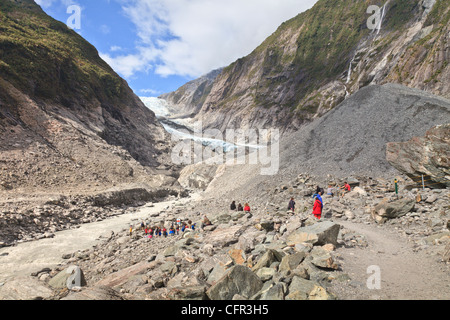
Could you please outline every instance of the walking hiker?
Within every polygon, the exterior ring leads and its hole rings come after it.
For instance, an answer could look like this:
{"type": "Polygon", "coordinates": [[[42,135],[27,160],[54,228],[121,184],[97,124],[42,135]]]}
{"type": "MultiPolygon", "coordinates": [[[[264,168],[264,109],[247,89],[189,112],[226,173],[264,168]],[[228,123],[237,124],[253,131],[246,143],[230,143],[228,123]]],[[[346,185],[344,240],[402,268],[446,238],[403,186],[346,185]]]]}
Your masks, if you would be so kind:
{"type": "Polygon", "coordinates": [[[316,199],[314,203],[313,210],[313,214],[319,221],[321,218],[323,206],[323,204],[317,196],[316,199]]]}
{"type": "Polygon", "coordinates": [[[291,210],[293,214],[295,211],[295,204],[296,204],[294,200],[294,198],[291,198],[289,203],[288,206],[288,210],[291,210]]]}
{"type": "Polygon", "coordinates": [[[324,189],[319,186],[317,186],[315,192],[312,197],[312,198],[316,198],[319,193],[321,193],[323,196],[324,192],[324,189]]]}
{"type": "Polygon", "coordinates": [[[321,203],[323,207],[323,201],[322,197],[321,197],[323,193],[320,191],[316,196],[317,200],[318,198],[321,203]]]}
{"type": "Polygon", "coordinates": [[[154,234],[154,230],[150,227],[148,230],[148,238],[152,239],[154,234]]]}

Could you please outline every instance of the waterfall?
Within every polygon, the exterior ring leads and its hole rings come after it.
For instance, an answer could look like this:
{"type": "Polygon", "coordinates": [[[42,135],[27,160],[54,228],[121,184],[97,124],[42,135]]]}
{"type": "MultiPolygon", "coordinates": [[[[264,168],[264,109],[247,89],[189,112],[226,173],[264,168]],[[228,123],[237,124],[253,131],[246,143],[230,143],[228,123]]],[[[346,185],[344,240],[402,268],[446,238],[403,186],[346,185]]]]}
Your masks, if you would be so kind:
{"type": "Polygon", "coordinates": [[[383,22],[385,15],[385,10],[387,2],[386,2],[383,7],[382,10],[381,16],[380,18],[380,22],[376,29],[377,29],[377,34],[375,35],[378,35],[382,27],[383,22]]]}
{"type": "Polygon", "coordinates": [[[350,62],[349,68],[348,71],[346,83],[349,83],[351,79],[352,69],[352,65],[355,59],[356,55],[356,52],[355,54],[351,61],[350,62]]]}

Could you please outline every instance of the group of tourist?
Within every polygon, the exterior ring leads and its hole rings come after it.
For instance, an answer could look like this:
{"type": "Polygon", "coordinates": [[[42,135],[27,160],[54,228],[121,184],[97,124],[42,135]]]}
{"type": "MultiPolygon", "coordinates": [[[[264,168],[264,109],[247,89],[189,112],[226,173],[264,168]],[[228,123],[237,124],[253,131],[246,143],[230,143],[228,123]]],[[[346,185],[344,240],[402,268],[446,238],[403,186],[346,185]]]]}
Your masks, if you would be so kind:
{"type": "MultiPolygon", "coordinates": [[[[312,211],[313,216],[319,220],[320,220],[322,216],[323,206],[323,201],[322,196],[324,193],[324,189],[318,186],[317,186],[314,194],[313,197],[315,199],[313,207],[313,213],[312,211]]],[[[340,195],[343,197],[346,193],[351,191],[351,187],[346,181],[343,186],[338,189],[342,191],[340,195]]],[[[293,214],[295,211],[295,202],[294,198],[291,198],[288,205],[288,210],[292,212],[293,214]]],[[[330,185],[329,184],[327,191],[327,195],[334,196],[334,188],[330,185]]]]}
{"type": "MultiPolygon", "coordinates": [[[[151,226],[144,222],[141,223],[140,228],[146,237],[150,239],[157,237],[165,237],[178,235],[185,232],[186,230],[190,230],[195,231],[197,224],[192,222],[191,220],[185,221],[180,220],[182,219],[177,219],[176,224],[172,223],[170,227],[166,228],[164,224],[157,226],[151,226]]],[[[201,226],[202,230],[205,226],[212,225],[211,221],[205,216],[202,222],[201,226]]],[[[130,226],[130,236],[132,236],[133,230],[133,226],[130,226]]]]}
{"type": "Polygon", "coordinates": [[[250,213],[251,210],[249,204],[247,203],[245,203],[243,207],[241,203],[239,203],[236,207],[236,201],[232,201],[231,205],[230,206],[230,210],[235,211],[243,211],[249,213],[250,213]]]}

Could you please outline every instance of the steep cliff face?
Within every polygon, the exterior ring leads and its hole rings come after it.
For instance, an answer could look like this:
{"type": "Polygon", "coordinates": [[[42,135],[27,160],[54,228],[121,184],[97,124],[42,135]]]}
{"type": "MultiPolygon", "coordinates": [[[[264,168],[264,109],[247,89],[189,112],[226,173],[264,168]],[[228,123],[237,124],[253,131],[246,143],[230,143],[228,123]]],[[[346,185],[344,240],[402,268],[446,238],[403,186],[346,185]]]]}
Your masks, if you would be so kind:
{"type": "MultiPolygon", "coordinates": [[[[398,83],[448,97],[450,93],[448,84],[450,52],[448,43],[449,29],[450,3],[444,0],[389,0],[385,2],[373,0],[369,1],[345,0],[319,0],[313,8],[282,24],[277,31],[250,54],[227,67],[217,76],[211,89],[195,119],[202,120],[205,126],[224,130],[228,128],[260,128],[277,127],[288,132],[311,120],[324,114],[346,99],[349,95],[370,84],[398,83]],[[382,14],[381,30],[368,28],[368,21],[372,17],[366,12],[370,5],[378,5],[382,14]]],[[[183,95],[179,90],[176,94],[183,95]]]]}
{"type": "Polygon", "coordinates": [[[415,137],[407,142],[395,142],[387,144],[386,158],[392,166],[407,175],[420,186],[423,184],[427,187],[436,188],[441,188],[450,187],[450,128],[450,124],[445,124],[434,127],[427,132],[424,137],[415,137]]]}
{"type": "Polygon", "coordinates": [[[166,100],[171,108],[170,110],[174,117],[189,117],[199,111],[202,107],[206,99],[210,93],[215,80],[223,69],[217,69],[199,78],[189,82],[182,86],[177,91],[161,95],[159,98],[166,100]]]}
{"type": "Polygon", "coordinates": [[[98,55],[97,50],[75,32],[48,16],[31,0],[0,0],[0,162],[1,184],[0,189],[18,191],[32,190],[36,191],[74,189],[82,190],[99,189],[117,184],[136,182],[160,183],[165,179],[161,176],[157,177],[155,168],[168,163],[169,151],[167,134],[152,112],[148,110],[128,86],[98,55]]]}

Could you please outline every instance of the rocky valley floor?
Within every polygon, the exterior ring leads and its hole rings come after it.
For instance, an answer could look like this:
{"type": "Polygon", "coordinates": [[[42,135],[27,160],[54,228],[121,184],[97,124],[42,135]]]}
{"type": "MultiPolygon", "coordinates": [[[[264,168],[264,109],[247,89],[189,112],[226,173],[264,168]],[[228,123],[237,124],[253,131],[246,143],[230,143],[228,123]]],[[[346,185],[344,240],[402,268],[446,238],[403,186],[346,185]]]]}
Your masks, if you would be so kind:
{"type": "MultiPolygon", "coordinates": [[[[327,299],[350,300],[417,300],[450,299],[450,252],[448,190],[400,190],[399,200],[390,185],[383,180],[358,181],[352,192],[342,197],[323,196],[324,210],[322,221],[312,218],[312,193],[316,182],[304,175],[300,175],[292,184],[275,187],[265,196],[266,203],[251,202],[252,214],[229,210],[231,199],[204,197],[196,193],[194,198],[177,199],[174,195],[168,203],[126,209],[115,217],[96,222],[102,234],[91,239],[92,244],[74,250],[78,232],[81,247],[81,227],[67,230],[65,237],[72,245],[57,249],[58,259],[46,265],[45,258],[31,270],[0,280],[0,298],[5,299],[85,299],[168,300],[211,299],[300,300],[327,299]],[[150,226],[164,225],[168,227],[177,220],[196,222],[196,228],[173,236],[148,238],[140,227],[142,221],[150,226]],[[295,214],[286,211],[287,202],[293,195],[297,203],[295,214]],[[110,221],[128,214],[129,218],[113,228],[110,221]],[[213,224],[201,229],[201,223],[206,215],[213,224]],[[66,272],[70,266],[78,267],[73,275],[66,272]],[[70,287],[67,281],[69,277],[76,279],[70,287]],[[386,216],[393,209],[396,215],[386,216]],[[128,232],[131,223],[134,232],[128,232]]],[[[0,263],[5,263],[20,247],[16,246],[0,249],[0,263]]],[[[35,251],[45,250],[42,240],[27,242],[35,245],[35,251]]],[[[20,266],[8,265],[8,270],[13,269],[20,266]]],[[[23,262],[32,265],[32,260],[23,262]]],[[[239,202],[246,199],[233,199],[239,202]]]]}

